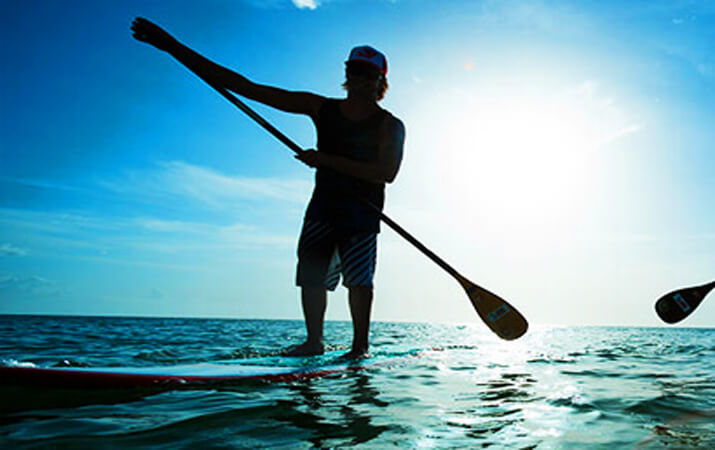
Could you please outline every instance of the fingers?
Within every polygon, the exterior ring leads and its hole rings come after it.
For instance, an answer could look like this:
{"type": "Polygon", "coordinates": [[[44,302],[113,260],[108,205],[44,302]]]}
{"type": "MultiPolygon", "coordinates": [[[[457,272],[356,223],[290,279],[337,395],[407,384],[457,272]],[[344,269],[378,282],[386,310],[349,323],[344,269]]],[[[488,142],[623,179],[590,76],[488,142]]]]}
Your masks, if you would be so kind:
{"type": "Polygon", "coordinates": [[[134,38],[141,41],[148,42],[149,38],[149,31],[151,22],[147,20],[140,17],[136,17],[132,23],[131,28],[134,38]]]}
{"type": "Polygon", "coordinates": [[[140,17],[136,17],[132,23],[131,28],[135,35],[144,36],[156,35],[159,32],[163,31],[160,27],[148,20],[140,17]]]}
{"type": "Polygon", "coordinates": [[[304,152],[300,154],[296,154],[294,157],[305,164],[310,166],[309,160],[307,155],[305,154],[308,152],[304,152]]]}
{"type": "Polygon", "coordinates": [[[132,23],[131,28],[134,38],[138,40],[154,46],[161,50],[169,51],[174,46],[177,41],[168,33],[162,28],[146,19],[137,16],[132,23]]]}
{"type": "Polygon", "coordinates": [[[133,20],[131,27],[132,31],[136,32],[140,32],[146,29],[148,22],[147,20],[139,17],[138,17],[133,20]]]}
{"type": "Polygon", "coordinates": [[[156,27],[156,25],[150,21],[144,18],[140,17],[137,17],[133,20],[132,25],[132,29],[135,29],[135,27],[144,28],[152,27],[156,27]]]}

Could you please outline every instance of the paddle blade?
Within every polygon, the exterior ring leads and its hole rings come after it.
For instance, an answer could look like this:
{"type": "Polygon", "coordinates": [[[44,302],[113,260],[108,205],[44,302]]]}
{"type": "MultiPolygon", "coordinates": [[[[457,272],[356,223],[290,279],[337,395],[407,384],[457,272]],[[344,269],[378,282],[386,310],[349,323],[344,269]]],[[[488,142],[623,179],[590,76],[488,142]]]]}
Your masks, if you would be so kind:
{"type": "Polygon", "coordinates": [[[518,338],[524,334],[528,328],[528,323],[524,317],[510,304],[505,300],[468,280],[460,277],[459,281],[467,293],[473,306],[486,325],[496,334],[501,338],[507,340],[513,340],[518,338]]]}
{"type": "Polygon", "coordinates": [[[693,312],[706,296],[715,286],[715,282],[699,286],[679,289],[668,293],[659,298],[655,305],[655,309],[658,315],[664,322],[672,324],[676,323],[684,319],[693,312]]]}

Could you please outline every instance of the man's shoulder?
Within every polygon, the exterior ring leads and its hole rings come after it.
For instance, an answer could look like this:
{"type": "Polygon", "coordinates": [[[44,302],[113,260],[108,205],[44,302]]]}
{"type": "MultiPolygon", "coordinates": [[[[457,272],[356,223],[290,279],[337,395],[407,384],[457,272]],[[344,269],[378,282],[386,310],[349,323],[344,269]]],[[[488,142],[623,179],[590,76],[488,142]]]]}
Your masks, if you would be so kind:
{"type": "Polygon", "coordinates": [[[392,134],[405,134],[405,126],[402,120],[397,117],[387,110],[383,109],[385,113],[385,119],[383,122],[383,126],[385,130],[392,134]]]}
{"type": "Polygon", "coordinates": [[[341,100],[337,98],[329,97],[316,94],[316,98],[317,105],[316,112],[316,116],[320,115],[321,112],[327,107],[337,107],[341,100]]]}

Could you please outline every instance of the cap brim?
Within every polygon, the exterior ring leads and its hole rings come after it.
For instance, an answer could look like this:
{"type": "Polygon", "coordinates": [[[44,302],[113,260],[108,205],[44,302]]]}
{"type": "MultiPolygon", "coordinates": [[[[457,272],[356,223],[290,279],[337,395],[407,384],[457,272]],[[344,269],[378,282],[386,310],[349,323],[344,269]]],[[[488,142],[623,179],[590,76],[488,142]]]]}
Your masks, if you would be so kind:
{"type": "Polygon", "coordinates": [[[370,61],[364,60],[349,60],[344,62],[346,66],[353,65],[361,65],[369,67],[379,73],[379,74],[384,75],[385,73],[378,65],[370,61]]]}

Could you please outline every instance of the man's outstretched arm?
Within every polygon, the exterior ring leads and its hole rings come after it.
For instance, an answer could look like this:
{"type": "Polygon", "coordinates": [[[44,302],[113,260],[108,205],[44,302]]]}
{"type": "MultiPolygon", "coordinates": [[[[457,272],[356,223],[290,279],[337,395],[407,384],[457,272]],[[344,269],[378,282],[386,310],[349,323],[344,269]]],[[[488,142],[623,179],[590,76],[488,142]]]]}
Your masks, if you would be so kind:
{"type": "Polygon", "coordinates": [[[206,58],[183,44],[157,25],[143,18],[136,18],[132,25],[133,34],[136,39],[149,44],[172,55],[176,59],[196,74],[245,97],[287,112],[303,114],[316,117],[325,97],[306,92],[296,92],[259,84],[252,82],[243,76],[206,58]]]}

